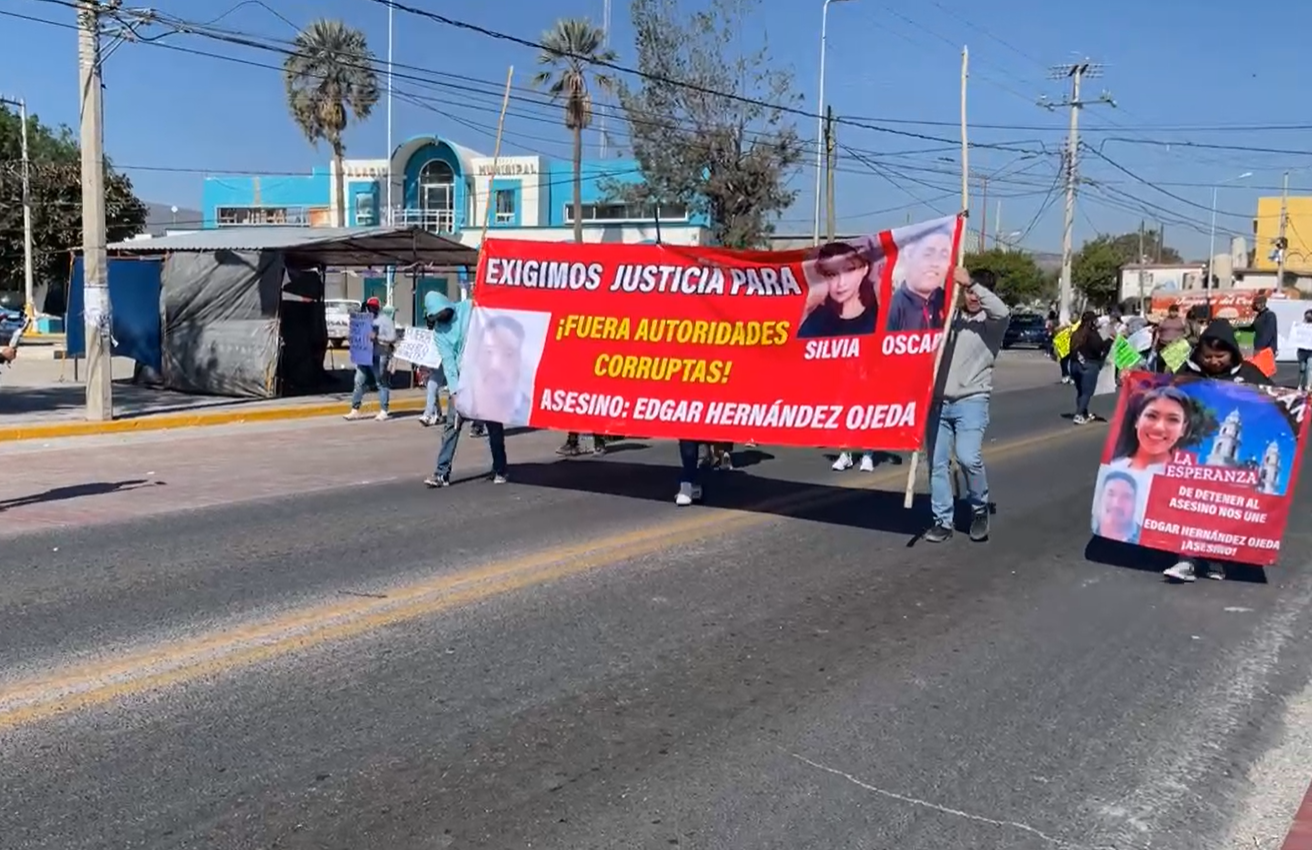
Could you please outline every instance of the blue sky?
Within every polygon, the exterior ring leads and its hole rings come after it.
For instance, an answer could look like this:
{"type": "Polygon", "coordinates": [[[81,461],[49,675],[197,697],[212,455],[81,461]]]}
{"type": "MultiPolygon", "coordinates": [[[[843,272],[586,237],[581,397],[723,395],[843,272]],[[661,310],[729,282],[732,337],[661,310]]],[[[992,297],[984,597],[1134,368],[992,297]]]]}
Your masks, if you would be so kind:
{"type": "MultiPolygon", "coordinates": [[[[1294,191],[1312,186],[1312,129],[1288,129],[1304,113],[1297,51],[1271,49],[1271,16],[1216,0],[1177,4],[1109,0],[1096,5],[1013,0],[990,4],[935,0],[917,3],[846,0],[830,6],[827,95],[836,112],[887,131],[841,125],[837,204],[841,232],[867,232],[955,210],[960,165],[956,151],[961,44],[971,47],[971,142],[1010,146],[1014,151],[974,149],[971,170],[990,175],[987,228],[993,233],[999,199],[1003,234],[1022,232],[1027,248],[1057,250],[1061,239],[1061,199],[1051,194],[1068,113],[1043,110],[1034,103],[1041,94],[1060,101],[1066,84],[1047,79],[1047,67],[1087,57],[1107,65],[1102,79],[1090,82],[1086,95],[1110,89],[1120,108],[1091,107],[1083,112],[1084,138],[1103,153],[1082,156],[1083,189],[1075,224],[1076,244],[1101,232],[1136,230],[1141,218],[1165,220],[1168,242],[1197,257],[1206,254],[1212,185],[1251,170],[1253,176],[1221,190],[1219,230],[1249,235],[1257,195],[1278,193],[1282,170],[1291,169],[1294,191]],[[941,137],[946,144],[899,133],[941,137]]],[[[278,71],[184,52],[192,49],[275,66],[281,57],[197,36],[173,35],[154,45],[126,43],[106,63],[105,147],[149,201],[196,207],[204,172],[304,172],[328,158],[305,142],[287,116],[278,71]]],[[[534,51],[397,12],[395,62],[418,80],[397,80],[394,136],[434,132],[490,154],[502,80],[513,63],[518,84],[527,86],[534,51]],[[452,73],[487,82],[461,82],[452,73]]],[[[0,0],[0,11],[62,23],[57,27],[0,15],[6,50],[0,52],[0,93],[24,97],[46,122],[76,121],[76,41],[67,0],[0,0]]],[[[799,0],[763,0],[742,35],[748,46],[768,35],[777,63],[791,66],[809,112],[816,104],[821,4],[799,0]]],[[[409,0],[411,5],[533,40],[559,16],[602,17],[602,0],[538,1],[409,0]]],[[[256,2],[158,0],[153,8],[180,17],[207,22],[229,10],[218,25],[264,37],[291,38],[294,28],[256,2]]],[[[386,57],[387,9],[372,0],[263,0],[295,25],[319,16],[339,17],[365,30],[376,53],[386,57]]],[[[554,109],[517,99],[507,122],[506,152],[568,157],[569,146],[554,109]]],[[[348,156],[385,156],[386,123],[381,103],[373,120],[348,134],[348,156]]],[[[778,227],[781,232],[810,232],[814,173],[811,162],[795,178],[802,194],[778,227]]],[[[632,62],[626,1],[615,0],[612,41],[626,65],[632,62]]],[[[1278,27],[1295,32],[1312,30],[1312,6],[1283,6],[1278,27]]],[[[815,137],[814,121],[798,119],[803,137],[815,137]]]]}

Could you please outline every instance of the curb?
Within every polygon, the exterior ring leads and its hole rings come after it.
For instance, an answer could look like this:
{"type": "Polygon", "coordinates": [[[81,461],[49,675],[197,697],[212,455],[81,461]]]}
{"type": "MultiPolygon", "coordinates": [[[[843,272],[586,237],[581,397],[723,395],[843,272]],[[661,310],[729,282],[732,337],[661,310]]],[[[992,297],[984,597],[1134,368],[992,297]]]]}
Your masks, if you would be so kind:
{"type": "Polygon", "coordinates": [[[1281,846],[1281,850],[1312,850],[1312,787],[1307,793],[1294,817],[1290,830],[1284,842],[1281,846]]]}
{"type": "MultiPolygon", "coordinates": [[[[326,403],[252,409],[227,409],[219,411],[197,410],[173,413],[149,414],[103,422],[78,421],[54,423],[37,423],[0,428],[0,442],[47,439],[213,426],[246,423],[270,422],[342,415],[347,402],[337,401],[330,404],[326,403]]],[[[393,412],[414,412],[424,410],[425,398],[395,398],[389,406],[393,412]]],[[[362,413],[377,412],[378,404],[370,400],[361,406],[362,413]]]]}

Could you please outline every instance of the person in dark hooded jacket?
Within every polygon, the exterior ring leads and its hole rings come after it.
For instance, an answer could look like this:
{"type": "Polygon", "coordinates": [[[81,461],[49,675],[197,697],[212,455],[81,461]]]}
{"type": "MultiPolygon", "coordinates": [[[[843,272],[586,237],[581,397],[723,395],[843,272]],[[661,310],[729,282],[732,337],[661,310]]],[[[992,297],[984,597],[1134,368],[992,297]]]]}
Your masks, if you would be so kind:
{"type": "MultiPolygon", "coordinates": [[[[1260,385],[1272,385],[1271,380],[1255,365],[1245,359],[1237,342],[1233,326],[1226,319],[1217,319],[1210,323],[1202,333],[1192,355],[1176,372],[1177,378],[1196,380],[1213,380],[1260,385]]],[[[1209,578],[1222,579],[1226,576],[1221,562],[1192,558],[1181,558],[1176,564],[1164,571],[1164,575],[1171,581],[1188,582],[1195,581],[1200,570],[1209,578]]]]}

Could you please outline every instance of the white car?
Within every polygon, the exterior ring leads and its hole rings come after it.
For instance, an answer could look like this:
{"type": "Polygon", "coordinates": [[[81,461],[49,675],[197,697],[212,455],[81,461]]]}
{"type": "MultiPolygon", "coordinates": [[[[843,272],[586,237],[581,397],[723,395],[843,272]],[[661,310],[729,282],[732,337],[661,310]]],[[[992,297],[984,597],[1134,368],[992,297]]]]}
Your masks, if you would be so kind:
{"type": "Polygon", "coordinates": [[[360,311],[360,302],[348,299],[327,299],[325,303],[325,319],[327,330],[327,337],[330,345],[339,348],[343,347],[349,342],[350,318],[351,314],[360,311]]]}

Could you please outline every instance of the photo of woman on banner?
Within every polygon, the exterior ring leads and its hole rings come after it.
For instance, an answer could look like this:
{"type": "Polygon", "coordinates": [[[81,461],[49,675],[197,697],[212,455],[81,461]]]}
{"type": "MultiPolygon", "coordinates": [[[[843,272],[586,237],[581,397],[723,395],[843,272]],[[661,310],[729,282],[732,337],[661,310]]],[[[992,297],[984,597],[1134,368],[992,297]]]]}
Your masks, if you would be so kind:
{"type": "Polygon", "coordinates": [[[528,426],[533,407],[532,396],[537,369],[542,356],[550,318],[548,313],[500,309],[474,308],[462,360],[460,385],[456,391],[457,409],[466,418],[500,423],[508,427],[528,426]]]}
{"type": "Polygon", "coordinates": [[[796,335],[800,339],[869,335],[875,333],[878,316],[877,289],[883,267],[882,254],[866,240],[864,245],[847,242],[832,242],[819,247],[813,256],[801,263],[809,291],[803,319],[796,335]],[[871,261],[872,253],[878,253],[875,263],[871,261]]]}
{"type": "Polygon", "coordinates": [[[1148,492],[1151,485],[1151,477],[1134,473],[1104,465],[1101,469],[1095,491],[1094,509],[1092,519],[1092,530],[1095,535],[1115,542],[1138,544],[1146,508],[1148,492]]]}
{"type": "Polygon", "coordinates": [[[955,265],[953,246],[957,217],[951,216],[917,226],[894,229],[891,234],[898,251],[892,278],[894,287],[888,310],[886,329],[891,332],[940,330],[945,326],[946,300],[945,288],[949,274],[955,265]]]}
{"type": "Polygon", "coordinates": [[[1134,392],[1128,397],[1122,418],[1118,424],[1116,440],[1108,468],[1139,471],[1154,474],[1162,473],[1177,449],[1192,447],[1217,425],[1209,409],[1176,387],[1166,384],[1134,392]]]}

